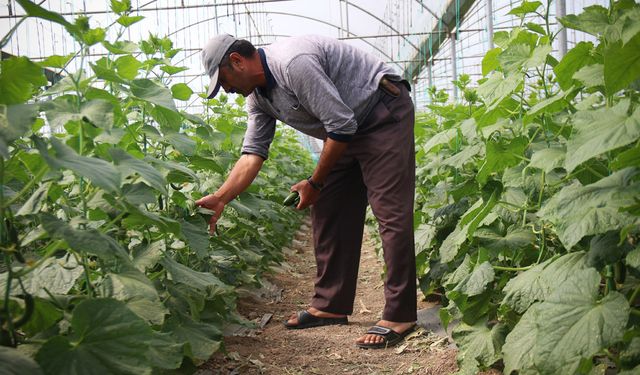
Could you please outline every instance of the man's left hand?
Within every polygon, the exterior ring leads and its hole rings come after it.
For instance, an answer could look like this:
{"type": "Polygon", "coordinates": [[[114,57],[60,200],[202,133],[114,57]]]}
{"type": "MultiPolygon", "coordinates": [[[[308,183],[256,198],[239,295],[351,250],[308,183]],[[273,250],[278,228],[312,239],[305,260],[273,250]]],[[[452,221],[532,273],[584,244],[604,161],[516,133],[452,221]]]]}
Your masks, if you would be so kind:
{"type": "Polygon", "coordinates": [[[295,209],[302,210],[314,204],[317,200],[321,191],[315,189],[307,180],[303,180],[298,183],[292,186],[291,191],[297,191],[300,196],[300,202],[295,209]]]}

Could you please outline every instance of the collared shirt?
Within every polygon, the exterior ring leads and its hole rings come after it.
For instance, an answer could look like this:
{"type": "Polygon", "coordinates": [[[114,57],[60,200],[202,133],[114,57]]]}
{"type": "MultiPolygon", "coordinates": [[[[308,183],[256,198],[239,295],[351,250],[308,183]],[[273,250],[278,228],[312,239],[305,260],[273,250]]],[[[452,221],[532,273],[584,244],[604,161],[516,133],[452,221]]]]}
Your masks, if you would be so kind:
{"type": "Polygon", "coordinates": [[[266,87],[257,89],[247,97],[248,122],[242,149],[243,153],[256,154],[266,159],[270,145],[274,137],[276,120],[279,120],[308,135],[321,139],[331,138],[340,141],[348,141],[357,131],[359,125],[379,99],[380,95],[378,88],[380,80],[386,76],[393,80],[402,79],[391,67],[373,56],[350,45],[331,38],[316,36],[303,36],[284,39],[263,48],[259,52],[267,82],[266,87]]]}

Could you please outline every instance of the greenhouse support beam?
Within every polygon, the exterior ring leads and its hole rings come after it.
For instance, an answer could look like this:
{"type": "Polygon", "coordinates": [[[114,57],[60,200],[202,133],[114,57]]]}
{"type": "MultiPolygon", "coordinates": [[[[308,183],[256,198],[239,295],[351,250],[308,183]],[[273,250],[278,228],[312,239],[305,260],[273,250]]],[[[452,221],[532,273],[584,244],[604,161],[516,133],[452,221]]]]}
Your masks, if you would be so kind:
{"type": "MultiPolygon", "coordinates": [[[[456,46],[456,34],[457,33],[453,32],[450,34],[451,42],[451,52],[452,74],[452,80],[456,82],[458,78],[457,73],[457,69],[456,46]]],[[[458,87],[454,83],[453,88],[453,97],[455,101],[458,97],[458,87]]]]}
{"type": "Polygon", "coordinates": [[[486,10],[487,26],[488,48],[489,50],[494,48],[493,39],[494,30],[493,25],[493,0],[486,0],[486,10]]]}
{"type": "MultiPolygon", "coordinates": [[[[403,77],[408,80],[412,80],[417,77],[425,65],[425,61],[430,59],[432,55],[436,55],[444,41],[448,38],[448,34],[454,30],[449,30],[450,28],[441,29],[436,22],[431,32],[438,36],[424,39],[420,44],[419,51],[409,60],[414,60],[418,61],[405,68],[403,72],[403,77]]],[[[459,8],[459,17],[460,23],[463,21],[468,11],[476,0],[460,0],[458,1],[450,1],[445,11],[442,16],[442,23],[446,25],[456,25],[456,12],[459,8]]]]}
{"type": "MultiPolygon", "coordinates": [[[[566,28],[562,27],[559,23],[558,44],[559,58],[562,58],[567,52],[567,33],[566,28]]],[[[558,19],[562,17],[566,16],[566,0],[556,0],[556,18],[558,19]]]]}
{"type": "MultiPolygon", "coordinates": [[[[173,6],[153,8],[144,8],[144,5],[136,9],[132,9],[132,13],[139,12],[171,11],[195,8],[206,8],[213,7],[215,8],[224,6],[237,5],[237,2],[232,1],[230,2],[196,5],[173,6]]],[[[259,4],[263,3],[278,2],[289,2],[294,0],[257,0],[255,1],[247,1],[240,4],[244,5],[259,4]]],[[[107,10],[81,12],[83,15],[104,14],[112,13],[111,9],[105,9],[107,10]]],[[[0,16],[0,19],[15,18],[21,18],[27,15],[25,14],[16,14],[12,15],[4,15],[0,16]]],[[[61,12],[57,14],[64,16],[77,16],[79,12],[61,12]]]]}

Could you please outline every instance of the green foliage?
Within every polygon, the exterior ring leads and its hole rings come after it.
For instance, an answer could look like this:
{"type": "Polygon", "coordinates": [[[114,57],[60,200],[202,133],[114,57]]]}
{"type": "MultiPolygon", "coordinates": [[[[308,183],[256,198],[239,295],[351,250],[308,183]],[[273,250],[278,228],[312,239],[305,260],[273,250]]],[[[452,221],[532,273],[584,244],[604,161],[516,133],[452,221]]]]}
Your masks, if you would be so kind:
{"type": "Polygon", "coordinates": [[[478,94],[479,101],[465,96],[462,103],[449,103],[432,87],[430,112],[417,115],[416,136],[417,160],[416,229],[417,271],[424,294],[438,293],[446,304],[440,316],[446,326],[454,319],[462,321],[452,334],[459,347],[459,373],[476,373],[503,360],[505,374],[584,374],[604,371],[601,363],[614,363],[621,373],[636,369],[640,281],[638,244],[640,233],[638,142],[640,138],[638,77],[640,3],[629,1],[613,2],[611,10],[596,5],[560,20],[565,27],[587,32],[598,38],[596,42],[580,42],[559,61],[549,55],[554,36],[545,17],[547,3],[525,1],[509,12],[522,18],[523,26],[494,34],[495,48],[487,52],[481,64],[484,77],[476,87],[465,82],[464,89],[478,94]],[[523,23],[537,16],[540,23],[523,23]]]}
{"type": "Polygon", "coordinates": [[[177,110],[174,100],[190,100],[194,94],[186,84],[171,84],[170,76],[184,70],[170,62],[177,52],[169,39],[153,35],[138,43],[118,39],[130,25],[142,19],[131,15],[131,1],[110,1],[116,15],[117,40],[105,40],[105,30],[91,28],[89,19],[81,16],[72,21],[28,1],[20,1],[28,15],[63,25],[81,45],[79,52],[66,56],[51,56],[38,65],[23,57],[2,60],[0,67],[0,248],[4,260],[0,275],[0,336],[3,345],[16,346],[27,344],[36,362],[1,345],[2,370],[31,374],[149,374],[201,363],[222,347],[222,326],[240,320],[235,311],[237,288],[256,287],[271,265],[283,259],[281,248],[289,244],[302,214],[280,206],[289,187],[309,174],[313,162],[290,133],[279,131],[268,161],[249,190],[227,207],[214,236],[207,233],[211,211],[197,208],[193,202],[219,187],[238,156],[247,117],[241,107],[242,101],[228,103],[226,97],[202,101],[204,113],[196,115],[177,110]],[[83,60],[88,46],[99,42],[111,53],[76,72],[65,71],[65,77],[47,90],[42,66],[62,68],[74,59],[83,60]],[[45,123],[49,126],[49,134],[41,132],[45,123]],[[7,319],[21,323],[12,327],[7,319]]]}

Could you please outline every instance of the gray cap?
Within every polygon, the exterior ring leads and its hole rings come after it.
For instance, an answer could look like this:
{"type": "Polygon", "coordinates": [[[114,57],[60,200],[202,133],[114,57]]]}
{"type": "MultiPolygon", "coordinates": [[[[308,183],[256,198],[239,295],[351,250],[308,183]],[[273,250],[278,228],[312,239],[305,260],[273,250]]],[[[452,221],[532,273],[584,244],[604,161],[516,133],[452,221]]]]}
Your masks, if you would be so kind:
{"type": "Polygon", "coordinates": [[[220,34],[210,39],[202,50],[202,61],[205,69],[211,80],[207,92],[207,98],[213,98],[218,93],[220,86],[218,83],[219,65],[226,52],[237,39],[228,34],[220,34]]]}

